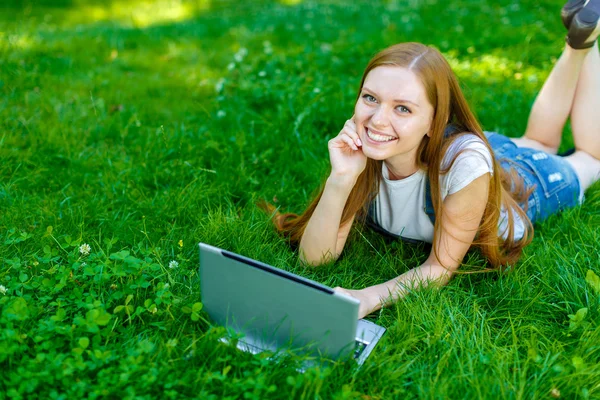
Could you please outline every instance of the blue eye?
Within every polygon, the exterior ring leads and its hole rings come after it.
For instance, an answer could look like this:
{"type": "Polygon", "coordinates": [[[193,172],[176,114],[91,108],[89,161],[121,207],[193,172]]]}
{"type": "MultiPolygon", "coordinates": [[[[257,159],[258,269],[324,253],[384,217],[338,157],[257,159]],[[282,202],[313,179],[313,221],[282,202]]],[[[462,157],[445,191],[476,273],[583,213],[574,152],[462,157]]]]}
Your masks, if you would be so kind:
{"type": "Polygon", "coordinates": [[[407,108],[404,106],[397,106],[396,109],[403,113],[410,113],[411,111],[407,108]]]}
{"type": "Polygon", "coordinates": [[[375,96],[374,98],[372,95],[368,94],[364,94],[362,97],[368,102],[376,102],[375,96]]]}

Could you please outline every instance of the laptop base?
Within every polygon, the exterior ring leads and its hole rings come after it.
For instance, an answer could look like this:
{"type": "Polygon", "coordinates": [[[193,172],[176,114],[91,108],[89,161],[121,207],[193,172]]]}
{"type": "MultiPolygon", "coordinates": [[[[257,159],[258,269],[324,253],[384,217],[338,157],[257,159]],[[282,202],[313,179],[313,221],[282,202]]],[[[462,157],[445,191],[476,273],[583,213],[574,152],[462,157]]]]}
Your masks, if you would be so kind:
{"type": "MultiPolygon", "coordinates": [[[[372,322],[362,319],[358,321],[356,341],[356,349],[353,355],[353,359],[357,362],[359,368],[364,362],[386,330],[386,329],[372,322]]],[[[237,342],[237,349],[241,351],[256,354],[266,351],[271,351],[276,353],[276,350],[271,348],[264,348],[257,345],[250,340],[243,338],[236,338],[237,342]]],[[[302,367],[297,370],[303,373],[309,368],[319,365],[314,359],[309,359],[304,361],[302,367]]],[[[229,336],[218,339],[223,343],[230,345],[232,340],[229,336]]]]}

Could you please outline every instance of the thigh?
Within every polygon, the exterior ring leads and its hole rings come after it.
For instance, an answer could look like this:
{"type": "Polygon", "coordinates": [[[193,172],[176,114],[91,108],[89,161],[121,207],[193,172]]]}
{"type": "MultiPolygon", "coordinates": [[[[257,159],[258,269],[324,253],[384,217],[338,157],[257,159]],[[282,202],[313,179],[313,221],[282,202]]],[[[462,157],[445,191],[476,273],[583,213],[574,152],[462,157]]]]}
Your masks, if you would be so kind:
{"type": "Polygon", "coordinates": [[[580,182],[582,192],[584,192],[587,188],[600,179],[600,160],[595,159],[593,156],[583,151],[576,151],[575,153],[564,158],[573,168],[580,182]]]}

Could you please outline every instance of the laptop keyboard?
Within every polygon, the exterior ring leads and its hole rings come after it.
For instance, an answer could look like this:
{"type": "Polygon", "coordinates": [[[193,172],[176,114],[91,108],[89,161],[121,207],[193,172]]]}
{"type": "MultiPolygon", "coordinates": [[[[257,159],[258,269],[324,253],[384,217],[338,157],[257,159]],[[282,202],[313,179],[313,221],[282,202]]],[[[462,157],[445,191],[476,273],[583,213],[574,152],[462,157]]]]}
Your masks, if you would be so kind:
{"type": "Polygon", "coordinates": [[[366,343],[356,340],[355,345],[354,358],[358,358],[362,352],[363,352],[367,345],[366,343]]]}

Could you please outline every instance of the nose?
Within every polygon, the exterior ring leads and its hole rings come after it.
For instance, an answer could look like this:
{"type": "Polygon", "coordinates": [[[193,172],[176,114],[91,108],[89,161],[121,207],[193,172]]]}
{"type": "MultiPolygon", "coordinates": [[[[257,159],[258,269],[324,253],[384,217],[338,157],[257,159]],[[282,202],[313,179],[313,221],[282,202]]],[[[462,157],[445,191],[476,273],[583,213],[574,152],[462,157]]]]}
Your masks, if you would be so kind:
{"type": "Polygon", "coordinates": [[[381,106],[377,107],[371,119],[375,128],[380,128],[385,127],[389,124],[389,119],[388,112],[385,106],[381,106]]]}

